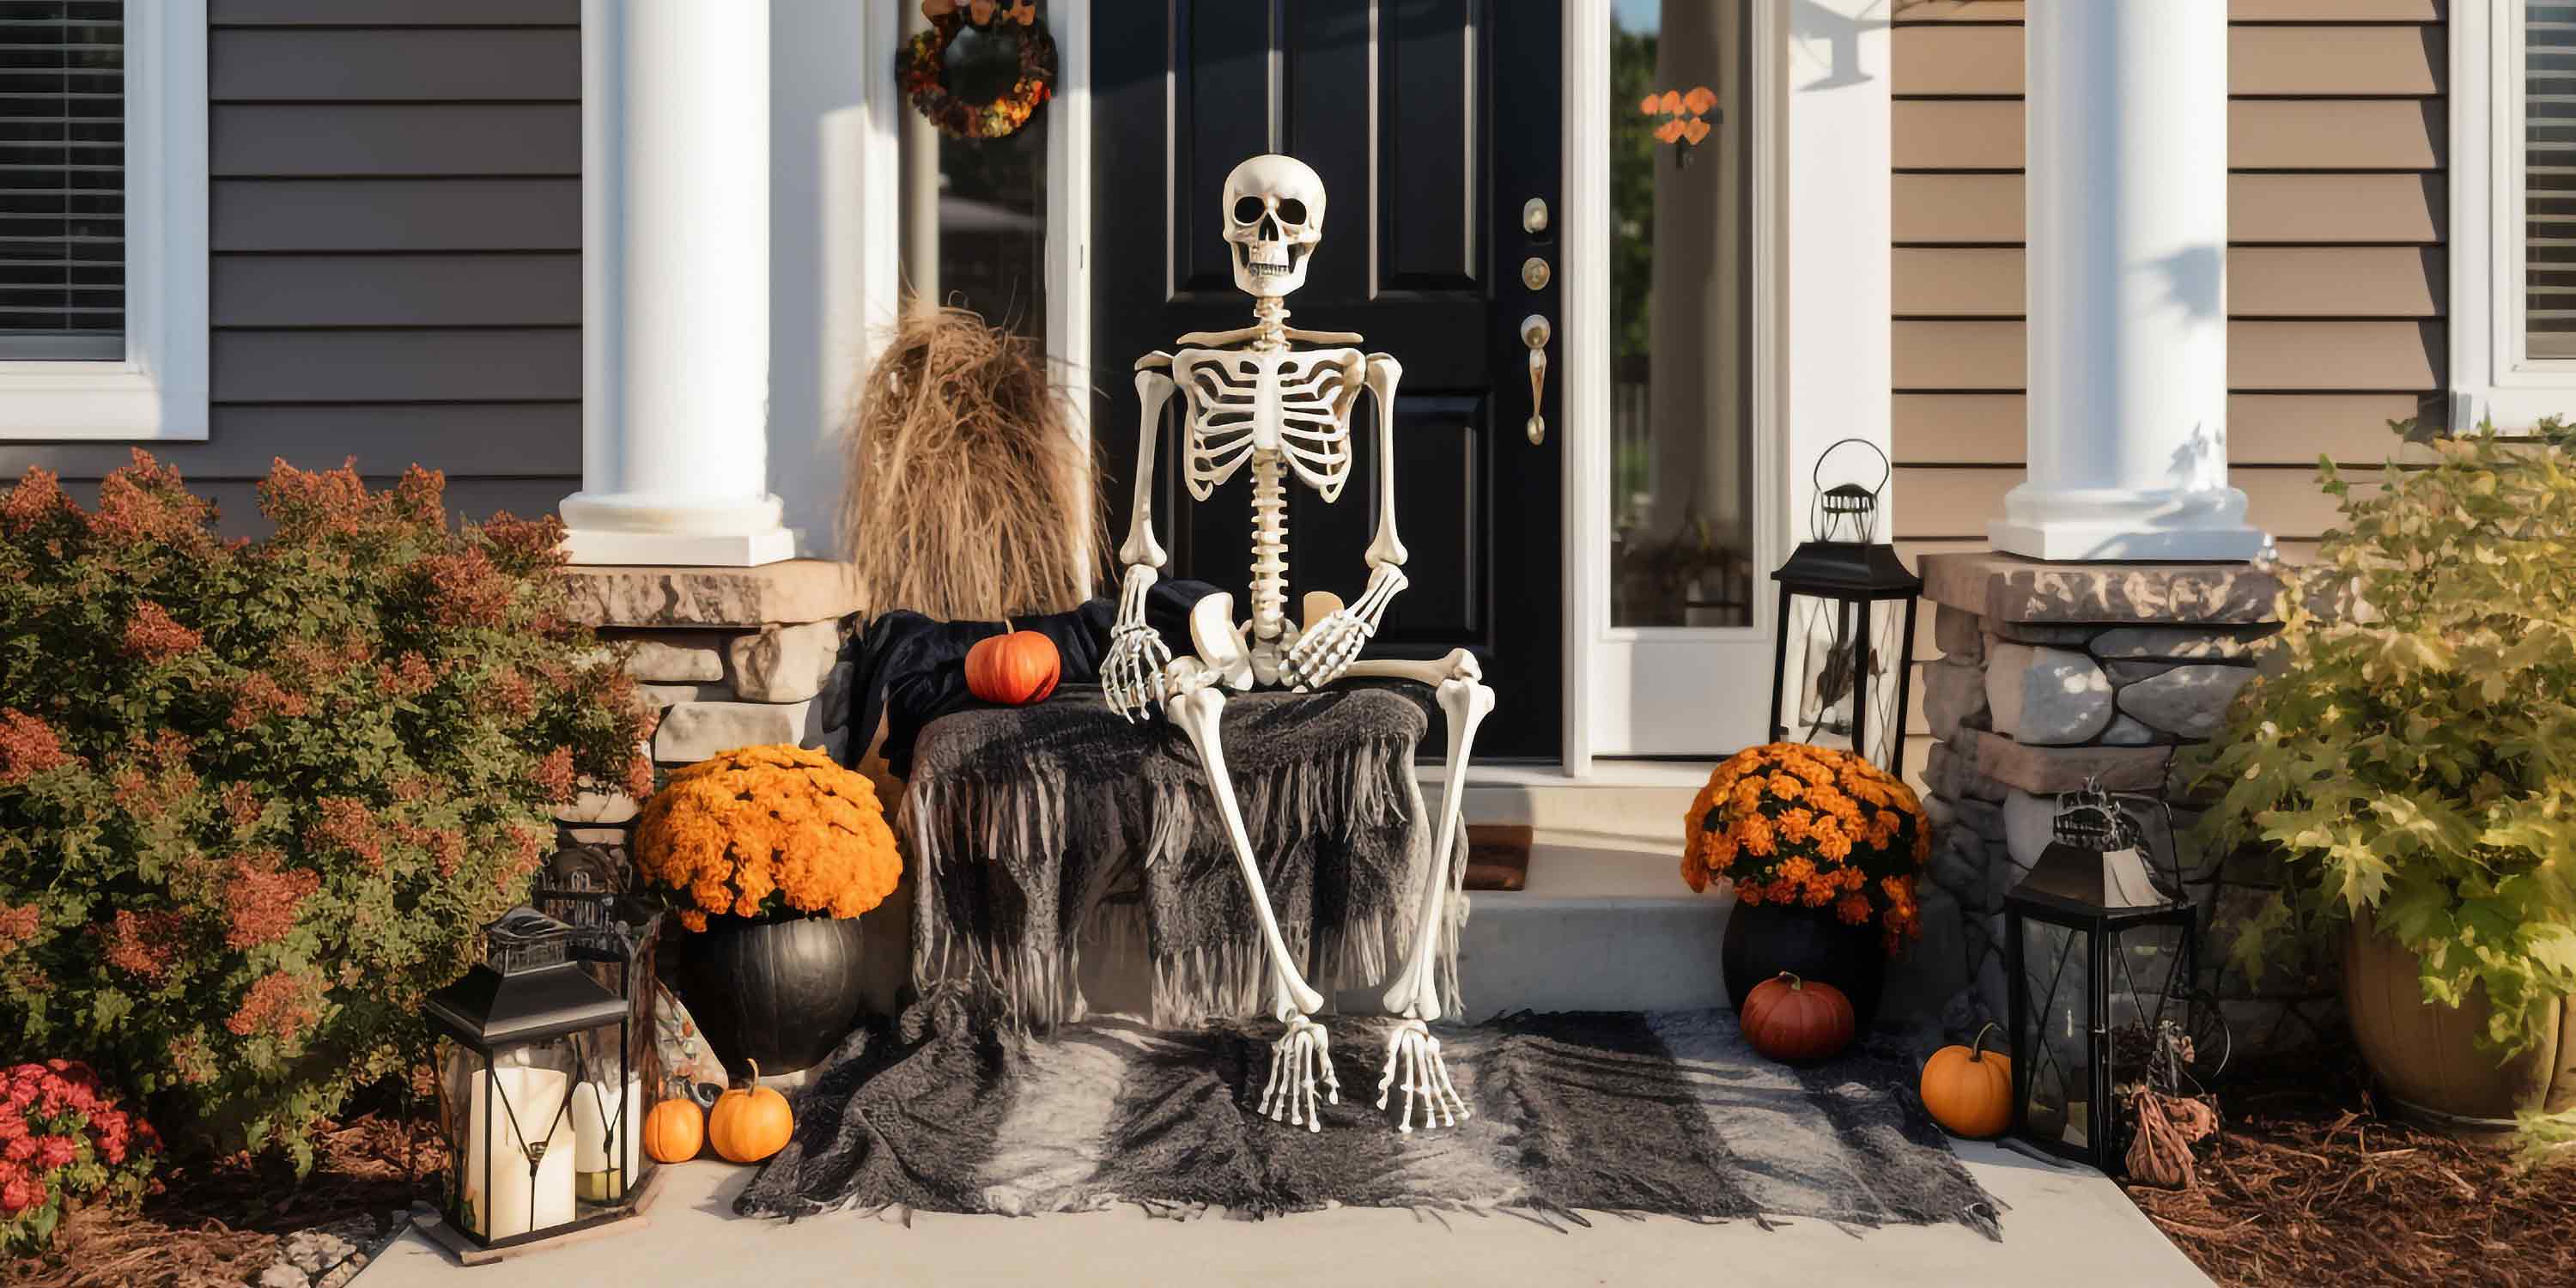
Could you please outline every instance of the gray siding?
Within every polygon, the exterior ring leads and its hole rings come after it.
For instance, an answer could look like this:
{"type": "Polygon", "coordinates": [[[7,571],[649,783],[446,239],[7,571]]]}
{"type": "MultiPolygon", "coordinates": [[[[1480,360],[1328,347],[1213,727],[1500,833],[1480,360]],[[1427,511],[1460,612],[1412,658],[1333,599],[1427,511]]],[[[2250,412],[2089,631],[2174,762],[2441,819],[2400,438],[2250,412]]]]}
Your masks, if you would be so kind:
{"type": "MultiPolygon", "coordinates": [[[[213,410],[208,441],[144,445],[222,503],[228,529],[253,525],[252,485],[278,456],[305,468],[333,467],[352,455],[370,478],[387,479],[414,462],[447,472],[451,504],[464,515],[544,512],[578,486],[580,467],[580,72],[578,0],[211,0],[209,41],[213,410]]],[[[0,467],[11,478],[33,463],[59,472],[79,490],[126,460],[129,443],[0,442],[0,467]]]]}

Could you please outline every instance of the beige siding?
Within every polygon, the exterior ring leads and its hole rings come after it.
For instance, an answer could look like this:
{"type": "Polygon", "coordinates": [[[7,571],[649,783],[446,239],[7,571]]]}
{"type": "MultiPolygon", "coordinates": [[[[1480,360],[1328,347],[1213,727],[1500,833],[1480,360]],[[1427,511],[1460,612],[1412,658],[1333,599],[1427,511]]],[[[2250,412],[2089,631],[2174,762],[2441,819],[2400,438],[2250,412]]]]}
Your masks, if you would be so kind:
{"type": "MultiPolygon", "coordinates": [[[[2317,459],[2372,465],[2397,453],[2385,423],[2437,410],[2446,343],[2445,38],[2440,0],[2234,0],[2230,66],[2229,457],[2257,522],[2275,535],[2287,557],[2306,557],[2335,516],[2314,482],[2317,459]]],[[[1907,553],[1978,548],[2024,458],[2025,358],[2022,5],[2001,0],[1898,0],[1894,38],[1894,399],[1896,531],[1907,553]]]]}

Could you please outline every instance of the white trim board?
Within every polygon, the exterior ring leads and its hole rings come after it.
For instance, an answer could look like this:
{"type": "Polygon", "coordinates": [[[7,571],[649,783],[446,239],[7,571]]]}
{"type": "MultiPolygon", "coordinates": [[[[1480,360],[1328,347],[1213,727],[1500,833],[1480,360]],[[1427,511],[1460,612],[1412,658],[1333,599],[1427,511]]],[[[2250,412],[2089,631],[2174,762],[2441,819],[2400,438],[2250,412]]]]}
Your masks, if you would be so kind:
{"type": "Polygon", "coordinates": [[[2544,415],[2576,415],[2576,360],[2531,359],[2525,353],[2523,251],[2524,178],[2519,146],[2523,125],[2521,82],[2527,0],[2496,0],[2491,4],[2455,4],[2450,13],[2449,139],[2450,277],[2449,324],[2450,424],[2456,433],[2490,419],[2501,431],[2524,431],[2544,415]]]}
{"type": "Polygon", "coordinates": [[[125,9],[126,353],[119,361],[0,361],[0,439],[203,441],[209,432],[207,25],[205,0],[154,0],[125,9]]]}

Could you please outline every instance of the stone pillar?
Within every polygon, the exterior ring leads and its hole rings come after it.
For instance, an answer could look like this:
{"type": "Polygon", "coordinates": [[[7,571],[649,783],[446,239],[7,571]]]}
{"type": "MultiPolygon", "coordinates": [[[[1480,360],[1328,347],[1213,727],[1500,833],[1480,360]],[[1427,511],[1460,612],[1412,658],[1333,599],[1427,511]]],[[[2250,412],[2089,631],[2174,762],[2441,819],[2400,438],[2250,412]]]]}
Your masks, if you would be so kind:
{"type": "Polygon", "coordinates": [[[2227,0],[2085,0],[2032,6],[2027,23],[2027,473],[1989,529],[1997,549],[2052,560],[2248,560],[2262,553],[2269,540],[2245,522],[2246,498],[2227,484],[2226,228],[2228,131],[2227,0]]]}
{"type": "MultiPolygon", "coordinates": [[[[568,570],[573,615],[593,627],[603,641],[635,645],[629,669],[660,718],[650,748],[658,769],[676,769],[741,746],[780,743],[819,748],[848,763],[849,670],[841,651],[859,605],[846,565],[822,560],[791,560],[749,569],[579,566],[568,570]]],[[[568,822],[613,825],[632,819],[638,805],[620,796],[586,796],[568,822]]]]}
{"type": "MultiPolygon", "coordinates": [[[[2186,794],[2177,754],[2217,732],[2227,704],[2254,672],[2254,646],[2279,627],[2273,611],[2279,583],[2265,571],[2244,565],[2079,565],[2039,563],[1999,553],[1927,554],[1921,564],[1941,656],[1925,662],[1922,706],[1935,739],[1924,773],[1936,834],[1924,907],[1957,907],[1957,937],[1927,925],[1924,944],[1953,944],[1968,986],[1943,1008],[1942,1025],[1954,1038],[2007,1015],[2001,900],[2048,844],[2058,796],[2094,779],[2119,797],[2148,840],[2153,867],[2174,855],[2184,894],[2202,911],[2200,986],[2217,996],[2240,1053],[2303,1047],[2335,1023],[2338,1005],[2331,961],[2270,970],[2257,987],[2225,964],[2236,930],[2280,879],[2257,858],[2202,853],[2182,837],[2208,802],[2186,794]]],[[[1947,975],[1949,962],[1924,966],[1947,975]]]]}
{"type": "Polygon", "coordinates": [[[697,0],[584,0],[582,28],[584,75],[584,489],[560,503],[574,563],[748,566],[790,558],[796,550],[766,476],[769,333],[769,0],[714,5],[697,0]]]}

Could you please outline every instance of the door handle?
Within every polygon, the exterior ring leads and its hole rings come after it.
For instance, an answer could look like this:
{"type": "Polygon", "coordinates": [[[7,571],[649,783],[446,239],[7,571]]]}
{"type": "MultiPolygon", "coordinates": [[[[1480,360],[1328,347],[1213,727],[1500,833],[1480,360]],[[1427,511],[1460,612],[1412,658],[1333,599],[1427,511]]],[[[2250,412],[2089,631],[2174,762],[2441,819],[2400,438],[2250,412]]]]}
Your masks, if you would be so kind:
{"type": "Polygon", "coordinates": [[[1532,445],[1543,444],[1547,428],[1542,413],[1544,383],[1548,364],[1545,349],[1552,336],[1550,324],[1543,316],[1532,314],[1524,318],[1519,330],[1520,338],[1529,351],[1528,363],[1531,394],[1531,413],[1525,424],[1525,432],[1532,445]]]}

